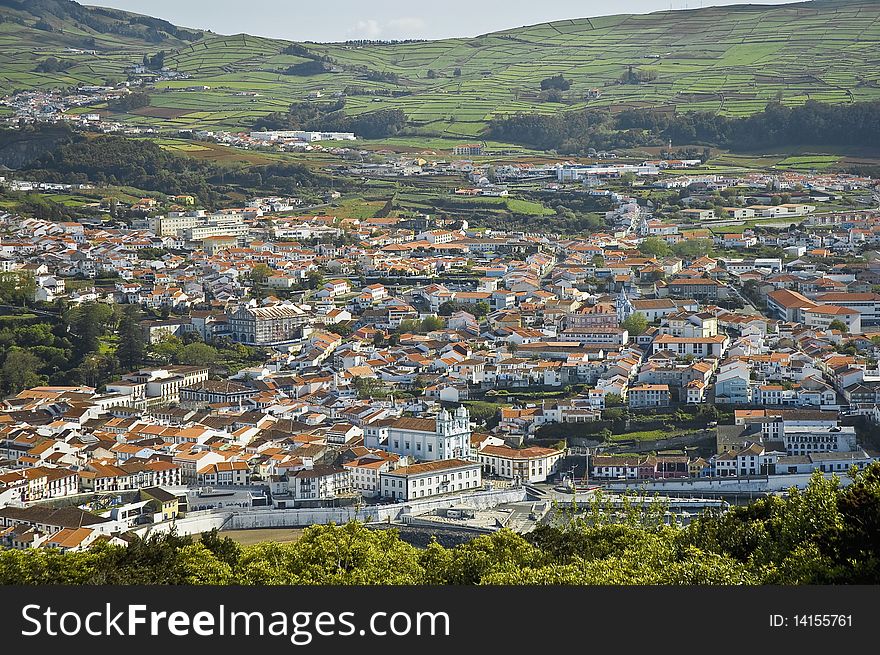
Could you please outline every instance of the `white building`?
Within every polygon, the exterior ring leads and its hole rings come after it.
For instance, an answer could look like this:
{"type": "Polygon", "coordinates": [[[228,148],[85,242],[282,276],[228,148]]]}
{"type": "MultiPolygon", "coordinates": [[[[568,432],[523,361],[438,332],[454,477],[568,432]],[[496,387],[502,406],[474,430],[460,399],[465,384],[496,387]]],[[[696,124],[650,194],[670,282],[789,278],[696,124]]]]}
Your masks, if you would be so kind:
{"type": "Polygon", "coordinates": [[[377,497],[380,492],[380,478],[383,473],[387,473],[397,466],[399,459],[396,455],[384,452],[379,454],[368,454],[346,463],[342,466],[350,472],[351,484],[354,491],[364,497],[377,497]]]}
{"type": "Polygon", "coordinates": [[[377,448],[400,455],[428,461],[456,458],[466,459],[470,457],[470,441],[471,431],[468,411],[463,405],[453,412],[444,409],[433,419],[406,417],[378,421],[365,428],[364,445],[368,448],[377,448]]]}
{"type": "Polygon", "coordinates": [[[357,136],[353,133],[331,132],[303,131],[259,131],[250,133],[250,137],[255,140],[273,142],[287,140],[293,140],[310,142],[323,141],[355,141],[357,136]]]}
{"type": "Polygon", "coordinates": [[[352,489],[350,471],[342,467],[323,465],[310,465],[294,473],[289,480],[289,492],[296,501],[321,500],[326,500],[350,493],[352,489]]]}
{"type": "Polygon", "coordinates": [[[530,483],[544,482],[550,476],[557,472],[557,464],[564,456],[564,451],[540,447],[533,447],[518,449],[507,446],[486,445],[479,452],[478,457],[484,473],[504,478],[530,483]]]}
{"type": "Polygon", "coordinates": [[[855,430],[853,426],[815,427],[790,427],[786,425],[781,436],[787,453],[793,455],[803,455],[821,452],[851,452],[857,450],[857,440],[855,430]]]}
{"type": "Polygon", "coordinates": [[[455,458],[434,461],[403,467],[380,475],[382,497],[407,501],[451,493],[478,489],[482,487],[481,468],[480,463],[455,458]]]}

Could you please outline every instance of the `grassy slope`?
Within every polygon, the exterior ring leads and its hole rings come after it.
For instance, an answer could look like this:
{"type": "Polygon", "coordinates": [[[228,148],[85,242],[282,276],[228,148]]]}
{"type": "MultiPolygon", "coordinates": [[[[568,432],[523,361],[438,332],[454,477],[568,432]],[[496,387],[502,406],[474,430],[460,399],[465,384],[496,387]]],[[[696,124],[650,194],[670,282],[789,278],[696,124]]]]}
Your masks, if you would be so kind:
{"type": "Polygon", "coordinates": [[[153,42],[146,38],[147,27],[130,22],[139,15],[118,10],[106,10],[99,12],[88,8],[74,7],[91,14],[93,20],[101,22],[106,28],[121,26],[139,31],[143,36],[123,36],[107,31],[96,30],[72,17],[65,1],[42,0],[38,3],[19,0],[19,6],[10,0],[0,2],[0,92],[6,93],[16,89],[37,88],[49,88],[126,80],[124,69],[133,63],[140,62],[145,53],[153,54],[161,49],[169,50],[186,46],[187,42],[166,34],[161,41],[153,42]],[[35,71],[37,65],[50,56],[75,62],[74,66],[66,71],[55,73],[39,73],[35,71]],[[51,32],[34,27],[40,18],[50,23],[55,30],[51,32]]]}
{"type": "MultiPolygon", "coordinates": [[[[345,70],[306,78],[281,75],[280,71],[303,59],[280,53],[287,42],[243,35],[209,37],[194,44],[161,45],[173,52],[166,62],[193,78],[161,84],[149,114],[124,117],[134,123],[162,124],[168,127],[245,128],[257,116],[284,109],[290,102],[305,99],[310,91],[322,91],[327,95],[351,85],[413,92],[409,96],[372,102],[370,97],[350,96],[347,109],[354,113],[390,106],[403,108],[415,122],[415,131],[455,139],[477,138],[493,115],[523,111],[549,112],[588,106],[582,98],[587,89],[600,88],[602,96],[588,105],[619,108],[648,105],[686,110],[707,110],[739,115],[757,111],[774,98],[797,104],[812,98],[833,103],[880,99],[880,4],[873,0],[830,0],[779,6],[742,6],[561,21],[464,39],[392,45],[308,45],[317,52],[331,56],[345,70]],[[539,103],[534,95],[542,78],[561,72],[573,82],[570,105],[539,103]],[[657,81],[639,86],[615,83],[628,66],[656,71],[657,81]],[[398,73],[400,85],[367,81],[354,69],[358,66],[398,73]],[[211,86],[208,91],[185,91],[194,84],[211,86]],[[258,92],[257,98],[233,95],[242,91],[258,92]],[[437,71],[437,79],[427,79],[428,68],[437,71]]],[[[65,55],[58,36],[3,22],[0,26],[0,90],[29,86],[98,81],[122,76],[124,67],[161,46],[101,35],[99,55],[65,55]],[[29,71],[50,51],[57,56],[76,57],[78,64],[64,75],[39,76],[29,71]]]]}

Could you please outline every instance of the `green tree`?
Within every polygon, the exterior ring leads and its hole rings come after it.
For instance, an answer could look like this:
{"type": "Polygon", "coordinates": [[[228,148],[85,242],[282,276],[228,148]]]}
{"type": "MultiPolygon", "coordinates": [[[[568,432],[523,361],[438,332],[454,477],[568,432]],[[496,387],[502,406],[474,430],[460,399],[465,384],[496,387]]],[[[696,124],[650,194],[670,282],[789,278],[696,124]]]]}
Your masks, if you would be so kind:
{"type": "Polygon", "coordinates": [[[37,287],[34,275],[29,272],[23,271],[10,271],[6,272],[0,272],[0,302],[23,306],[34,300],[34,295],[37,287]]]}
{"type": "Polygon", "coordinates": [[[621,326],[628,331],[631,336],[638,336],[644,333],[648,327],[648,322],[646,317],[639,312],[634,312],[621,323],[621,326]]]}
{"type": "Polygon", "coordinates": [[[683,241],[673,245],[672,250],[677,256],[686,259],[695,259],[709,254],[712,250],[713,242],[709,239],[693,239],[691,240],[683,241]]]}
{"type": "Polygon", "coordinates": [[[428,316],[422,320],[420,327],[420,331],[425,333],[437,330],[441,330],[445,326],[443,319],[437,316],[428,316]]]}
{"type": "Polygon", "coordinates": [[[166,335],[158,342],[149,346],[149,352],[151,357],[161,363],[170,364],[180,363],[184,345],[178,337],[171,335],[166,335]]]}
{"type": "Polygon", "coordinates": [[[29,388],[46,384],[46,378],[35,372],[44,366],[43,360],[26,350],[15,348],[8,352],[0,370],[0,376],[5,393],[14,394],[29,388]]]}
{"type": "Polygon", "coordinates": [[[210,531],[199,541],[173,532],[134,539],[124,547],[101,542],[82,552],[63,553],[54,549],[0,550],[0,584],[67,584],[366,585],[389,584],[421,585],[534,584],[684,585],[877,584],[880,580],[880,463],[848,472],[852,484],[842,485],[837,477],[826,479],[818,470],[804,490],[790,489],[785,496],[771,496],[721,512],[703,512],[688,524],[666,523],[667,503],[631,494],[614,499],[598,492],[585,506],[558,507],[553,521],[543,522],[525,536],[503,529],[448,548],[433,540],[422,550],[403,542],[396,530],[375,530],[355,521],[340,525],[309,526],[298,543],[286,544],[271,542],[243,547],[210,531]]]}
{"type": "Polygon", "coordinates": [[[664,257],[670,255],[672,251],[666,241],[658,237],[648,237],[641,242],[638,247],[639,251],[644,254],[653,257],[664,257]]]}
{"type": "Polygon", "coordinates": [[[251,270],[248,276],[253,284],[265,284],[268,277],[270,277],[274,272],[272,268],[265,264],[260,263],[255,265],[251,270]]]}
{"type": "Polygon", "coordinates": [[[127,305],[123,310],[118,329],[118,335],[119,339],[116,350],[116,355],[122,367],[127,370],[133,370],[143,363],[146,352],[146,345],[143,331],[140,326],[141,315],[137,305],[127,305]]]}
{"type": "Polygon", "coordinates": [[[541,80],[540,86],[543,91],[553,90],[566,91],[570,89],[571,85],[571,81],[565,78],[562,74],[559,74],[554,76],[541,80]]]}
{"type": "Polygon", "coordinates": [[[319,289],[325,283],[325,279],[323,275],[320,271],[308,271],[306,278],[306,284],[307,288],[312,290],[319,289]]]}
{"type": "Polygon", "coordinates": [[[828,326],[829,330],[837,330],[843,333],[847,333],[849,331],[845,323],[838,319],[834,319],[836,320],[831,321],[828,326]]]}
{"type": "Polygon", "coordinates": [[[356,377],[353,381],[353,386],[358,392],[358,397],[362,399],[378,398],[384,398],[388,393],[388,389],[380,379],[373,377],[356,377]]]}
{"type": "MultiPolygon", "coordinates": [[[[623,407],[623,398],[619,394],[611,393],[607,393],[605,399],[605,406],[609,408],[623,407]]],[[[607,414],[603,415],[609,418],[611,418],[607,414]]]]}
{"type": "Polygon", "coordinates": [[[184,346],[180,355],[180,359],[181,363],[189,365],[197,365],[202,366],[216,363],[218,359],[218,354],[216,349],[208,344],[196,342],[184,346]]]}
{"type": "Polygon", "coordinates": [[[489,314],[491,308],[489,304],[485,301],[481,301],[476,303],[471,306],[471,313],[477,318],[482,318],[489,314]]]}
{"type": "Polygon", "coordinates": [[[113,308],[105,303],[85,302],[69,311],[67,320],[74,347],[74,352],[82,359],[87,355],[98,351],[100,347],[100,337],[104,335],[111,323],[114,313],[113,308]]]}

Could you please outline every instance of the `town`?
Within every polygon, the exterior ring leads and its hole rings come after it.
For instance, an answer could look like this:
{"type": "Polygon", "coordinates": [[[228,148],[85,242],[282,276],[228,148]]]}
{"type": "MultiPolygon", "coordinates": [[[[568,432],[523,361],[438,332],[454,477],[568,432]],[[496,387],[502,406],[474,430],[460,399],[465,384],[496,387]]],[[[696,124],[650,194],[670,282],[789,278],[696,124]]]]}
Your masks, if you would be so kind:
{"type": "MultiPolygon", "coordinates": [[[[54,221],[7,212],[0,252],[6,329],[24,346],[8,354],[1,373],[9,395],[0,414],[0,544],[18,548],[84,549],[97,539],[125,541],[126,535],[166,529],[200,532],[216,527],[252,528],[361,519],[453,529],[528,529],[554,505],[594,491],[660,493],[678,508],[805,487],[814,471],[843,477],[876,461],[880,400],[880,256],[880,210],[822,208],[851,193],[878,195],[872,178],[835,174],[688,175],[700,160],[547,167],[543,172],[497,166],[486,182],[490,163],[456,162],[464,187],[507,195],[517,174],[556,193],[600,196],[610,203],[603,230],[577,236],[474,228],[464,220],[428,214],[358,218],[293,213],[303,202],[296,197],[252,197],[241,208],[203,209],[191,194],[131,202],[128,222],[54,221]],[[32,371],[52,340],[43,334],[72,314],[71,338],[114,348],[123,371],[90,371],[90,384],[50,384],[32,371]],[[641,194],[680,188],[682,203],[672,211],[646,203],[641,194]],[[119,321],[115,332],[89,322],[104,322],[119,321]]],[[[75,192],[82,188],[4,179],[10,191],[75,192]]]]}
{"type": "MultiPolygon", "coordinates": [[[[400,580],[453,584],[609,580],[583,564],[600,559],[609,572],[648,557],[688,563],[687,576],[662,563],[614,579],[655,583],[727,580],[730,584],[876,580],[844,544],[861,543],[862,485],[876,491],[880,441],[880,173],[877,70],[864,55],[877,41],[876,3],[860,1],[718,8],[554,21],[472,37],[435,40],[370,38],[323,43],[182,28],[157,18],[69,1],[0,2],[5,76],[0,81],[0,553],[20,558],[122,552],[131,545],[219,553],[226,547],[277,545],[338,528],[385,549],[401,534],[422,572],[400,580]],[[789,503],[802,509],[824,494],[846,519],[822,517],[835,530],[760,559],[752,542],[739,548],[711,541],[752,510],[771,524],[789,503]],[[486,543],[499,553],[539,552],[527,566],[430,576],[434,549],[486,543]],[[642,544],[618,561],[580,551],[596,534],[616,559],[625,541],[642,544]],[[604,521],[645,530],[609,537],[604,521]],[[782,43],[773,26],[797,25],[782,43]]],[[[267,580],[236,569],[237,549],[227,579],[267,580]]],[[[292,585],[313,579],[272,577],[292,585]]]]}

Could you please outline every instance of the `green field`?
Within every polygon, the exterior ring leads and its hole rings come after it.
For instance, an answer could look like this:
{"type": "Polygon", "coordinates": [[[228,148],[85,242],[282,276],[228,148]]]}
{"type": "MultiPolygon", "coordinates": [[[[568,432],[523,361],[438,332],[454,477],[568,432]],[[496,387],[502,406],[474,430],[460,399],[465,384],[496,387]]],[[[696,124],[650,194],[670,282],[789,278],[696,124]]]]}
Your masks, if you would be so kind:
{"type": "MultiPolygon", "coordinates": [[[[130,123],[169,128],[247,129],[258,117],[279,111],[319,90],[327,99],[348,89],[346,112],[356,114],[388,107],[404,109],[411,122],[411,133],[438,138],[403,140],[399,145],[442,150],[461,140],[480,138],[491,118],[518,112],[547,113],[597,107],[616,109],[652,106],[678,111],[701,110],[739,116],[754,113],[776,98],[790,105],[813,99],[837,104],[880,99],[880,4],[874,0],[827,0],[775,6],[745,5],[559,21],[469,38],[384,45],[307,44],[315,54],[330,57],[337,71],[304,77],[284,75],[285,68],[305,60],[282,52],[289,42],[245,35],[223,36],[208,34],[193,43],[170,37],[159,43],[113,33],[97,33],[76,20],[59,21],[55,33],[34,29],[35,15],[0,6],[0,17],[14,17],[21,22],[0,22],[0,92],[126,80],[126,68],[161,49],[167,51],[166,66],[189,75],[188,79],[158,82],[150,106],[119,117],[130,123]],[[560,73],[573,82],[564,104],[540,102],[540,79],[560,73]],[[71,63],[65,71],[44,74],[35,70],[49,55],[71,63]],[[629,67],[656,78],[643,84],[620,84],[619,80],[629,67]],[[397,83],[366,79],[367,71],[395,73],[397,83]],[[400,97],[350,94],[353,86],[362,94],[402,92],[400,97]],[[586,99],[590,89],[598,89],[599,98],[586,99]],[[90,42],[95,50],[73,52],[90,42]]],[[[789,163],[797,170],[820,169],[831,162],[823,159],[789,163]]]]}

